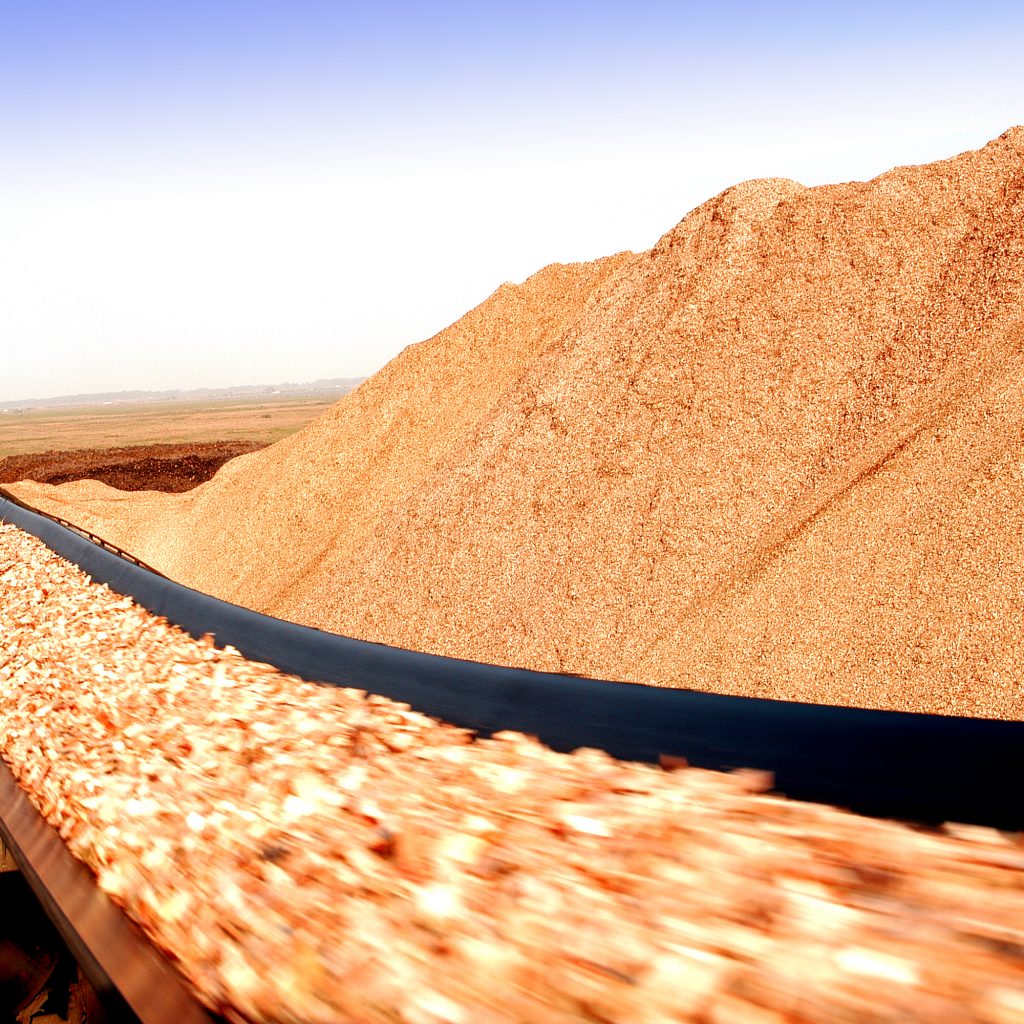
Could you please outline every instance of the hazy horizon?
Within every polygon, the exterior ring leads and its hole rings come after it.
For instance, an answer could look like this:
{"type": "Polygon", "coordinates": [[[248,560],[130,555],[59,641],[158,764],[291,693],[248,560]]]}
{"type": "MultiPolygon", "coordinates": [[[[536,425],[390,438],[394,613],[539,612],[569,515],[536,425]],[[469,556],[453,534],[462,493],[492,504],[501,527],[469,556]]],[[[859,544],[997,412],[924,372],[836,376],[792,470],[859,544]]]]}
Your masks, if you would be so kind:
{"type": "Polygon", "coordinates": [[[21,402],[34,404],[51,402],[65,404],[73,400],[104,399],[127,395],[154,395],[177,394],[189,395],[206,391],[213,392],[263,390],[270,388],[307,389],[322,385],[324,389],[361,383],[366,377],[337,377],[292,381],[268,381],[236,382],[220,385],[201,385],[191,388],[130,388],[117,390],[93,392],[73,392],[26,398],[15,395],[0,395],[0,410],[11,411],[21,402]]]}
{"type": "Polygon", "coordinates": [[[895,165],[926,162],[977,147],[1022,120],[1024,13],[1016,4],[863,6],[840,12],[798,3],[767,9],[747,2],[713,11],[656,3],[634,5],[530,4],[500,11],[393,3],[356,11],[328,3],[250,4],[229,1],[214,8],[191,1],[156,10],[130,10],[113,3],[41,3],[0,14],[0,304],[5,352],[0,393],[26,399],[78,393],[230,386],[238,380],[297,380],[368,376],[401,350],[452,323],[505,281],[521,281],[545,265],[649,248],[695,206],[735,183],[753,177],[782,176],[810,185],[872,177],[895,165]]]}

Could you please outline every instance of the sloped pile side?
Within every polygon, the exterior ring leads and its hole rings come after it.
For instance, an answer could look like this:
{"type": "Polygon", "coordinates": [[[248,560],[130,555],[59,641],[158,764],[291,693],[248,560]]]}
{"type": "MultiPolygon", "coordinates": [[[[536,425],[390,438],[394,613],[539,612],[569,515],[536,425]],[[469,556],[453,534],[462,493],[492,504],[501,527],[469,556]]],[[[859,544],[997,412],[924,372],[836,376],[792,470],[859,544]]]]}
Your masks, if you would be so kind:
{"type": "Polygon", "coordinates": [[[360,633],[458,655],[547,669],[770,696],[1021,717],[1024,496],[1021,468],[1024,131],[1016,130],[981,151],[927,167],[895,170],[870,183],[801,191],[779,182],[752,183],[730,190],[690,216],[646,257],[621,272],[610,307],[536,362],[520,390],[478,433],[471,451],[416,494],[401,515],[381,525],[368,579],[383,581],[357,628],[360,633]]]}
{"type": "Polygon", "coordinates": [[[22,498],[53,509],[54,497],[120,520],[111,539],[193,586],[299,621],[388,643],[534,668],[769,696],[1021,718],[1024,489],[1020,462],[1024,376],[1024,129],[1013,129],[981,150],[919,168],[899,168],[868,182],[809,189],[778,179],[733,187],[693,212],[648,253],[542,272],[518,290],[504,289],[436,339],[410,350],[302,435],[231,464],[189,501],[151,506],[100,490],[20,491],[22,498]],[[469,352],[473,381],[451,370],[469,352]]]}
{"type": "Polygon", "coordinates": [[[586,264],[547,267],[521,286],[503,285],[488,300],[430,340],[410,347],[382,370],[301,431],[260,452],[231,461],[209,483],[185,495],[125,494],[92,480],[55,488],[27,483],[9,489],[27,502],[97,532],[178,580],[207,593],[288,618],[329,554],[334,567],[329,586],[339,596],[349,591],[364,558],[369,533],[409,493],[417,490],[437,463],[466,444],[470,433],[504,393],[514,388],[530,362],[578,317],[596,288],[633,254],[625,254],[586,264]]]}

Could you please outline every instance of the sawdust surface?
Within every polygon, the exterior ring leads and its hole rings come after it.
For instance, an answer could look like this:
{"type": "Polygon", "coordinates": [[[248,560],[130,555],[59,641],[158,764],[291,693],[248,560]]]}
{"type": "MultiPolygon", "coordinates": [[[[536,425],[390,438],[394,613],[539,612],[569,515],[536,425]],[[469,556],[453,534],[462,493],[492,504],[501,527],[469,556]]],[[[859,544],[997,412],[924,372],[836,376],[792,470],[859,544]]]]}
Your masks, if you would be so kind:
{"type": "Polygon", "coordinates": [[[20,487],[20,497],[83,524],[193,587],[270,613],[345,634],[468,658],[608,678],[791,699],[1011,718],[1024,715],[1024,128],[1014,128],[981,149],[925,166],[896,168],[870,181],[812,188],[776,178],[731,187],[692,212],[649,251],[543,270],[519,286],[506,285],[446,331],[408,350],[301,433],[225,466],[212,481],[183,496],[126,495],[94,483],[20,487]]]}

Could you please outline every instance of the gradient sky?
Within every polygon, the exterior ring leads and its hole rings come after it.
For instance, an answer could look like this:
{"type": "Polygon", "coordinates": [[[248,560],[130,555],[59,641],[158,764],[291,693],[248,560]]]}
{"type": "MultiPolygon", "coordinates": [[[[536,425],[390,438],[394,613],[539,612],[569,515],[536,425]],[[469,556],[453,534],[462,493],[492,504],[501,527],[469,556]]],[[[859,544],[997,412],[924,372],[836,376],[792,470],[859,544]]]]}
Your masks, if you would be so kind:
{"type": "Polygon", "coordinates": [[[518,3],[514,5],[177,0],[173,3],[0,0],[0,401],[81,392],[283,382],[369,374],[401,350],[455,320],[506,280],[520,281],[544,265],[649,247],[698,203],[750,176],[785,176],[810,184],[870,177],[897,164],[923,162],[979,146],[1024,119],[1024,4],[816,4],[518,3]]]}

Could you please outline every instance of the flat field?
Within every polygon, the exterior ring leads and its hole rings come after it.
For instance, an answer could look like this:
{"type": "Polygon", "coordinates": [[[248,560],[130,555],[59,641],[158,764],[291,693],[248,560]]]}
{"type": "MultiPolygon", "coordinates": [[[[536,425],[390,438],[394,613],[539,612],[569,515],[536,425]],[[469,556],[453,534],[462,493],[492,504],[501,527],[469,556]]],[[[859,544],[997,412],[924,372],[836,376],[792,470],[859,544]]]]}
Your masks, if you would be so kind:
{"type": "Polygon", "coordinates": [[[192,444],[210,442],[247,442],[270,444],[296,431],[325,410],[338,399],[266,396],[255,398],[173,401],[42,409],[0,413],[0,458],[44,452],[159,444],[192,444]]]}

